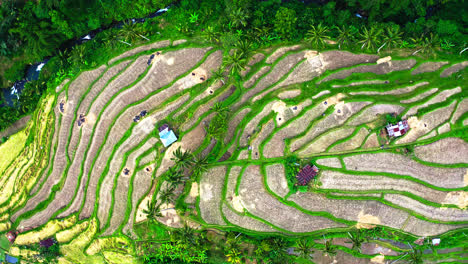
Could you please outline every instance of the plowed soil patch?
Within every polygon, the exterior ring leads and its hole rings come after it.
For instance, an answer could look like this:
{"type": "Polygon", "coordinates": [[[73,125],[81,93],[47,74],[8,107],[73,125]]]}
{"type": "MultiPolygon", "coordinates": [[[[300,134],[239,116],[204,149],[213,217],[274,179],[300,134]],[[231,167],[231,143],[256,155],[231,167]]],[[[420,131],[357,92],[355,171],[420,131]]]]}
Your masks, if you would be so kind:
{"type": "Polygon", "coordinates": [[[417,157],[425,161],[436,163],[446,164],[463,163],[468,163],[468,143],[463,140],[459,138],[444,138],[442,139],[427,145],[419,146],[415,147],[414,152],[417,157]]]}
{"type": "Polygon", "coordinates": [[[294,208],[288,206],[282,203],[268,193],[267,193],[263,184],[263,176],[261,175],[259,166],[252,165],[247,168],[242,177],[239,192],[241,197],[241,201],[244,207],[252,214],[265,220],[274,225],[292,232],[310,232],[321,229],[339,227],[344,227],[345,225],[335,222],[324,217],[308,215],[294,208]]]}
{"type": "Polygon", "coordinates": [[[226,166],[219,166],[211,169],[202,175],[200,182],[200,199],[199,206],[202,218],[209,224],[223,225],[227,224],[224,221],[220,210],[221,206],[221,196],[224,184],[225,177],[226,173],[226,166]]]}
{"type": "Polygon", "coordinates": [[[407,175],[423,181],[433,185],[445,188],[459,188],[464,187],[463,177],[466,172],[466,168],[448,168],[432,167],[421,164],[405,156],[391,153],[377,153],[375,154],[366,154],[349,156],[343,158],[348,170],[352,170],[378,172],[385,172],[403,175],[407,175]],[[445,175],[442,177],[439,175],[445,175]]]}

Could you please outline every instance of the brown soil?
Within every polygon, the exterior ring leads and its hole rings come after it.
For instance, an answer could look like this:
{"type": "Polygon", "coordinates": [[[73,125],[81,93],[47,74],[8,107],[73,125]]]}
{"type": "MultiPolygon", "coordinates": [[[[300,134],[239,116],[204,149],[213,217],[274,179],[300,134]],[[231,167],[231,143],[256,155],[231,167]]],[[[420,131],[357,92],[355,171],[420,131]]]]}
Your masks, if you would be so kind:
{"type": "Polygon", "coordinates": [[[262,128],[258,134],[251,142],[252,149],[251,150],[252,155],[252,159],[259,159],[261,155],[260,150],[259,148],[261,143],[265,141],[267,137],[269,137],[275,127],[275,123],[274,120],[271,120],[262,126],[262,128]]]}
{"type": "Polygon", "coordinates": [[[289,51],[297,50],[298,49],[302,47],[299,45],[293,45],[295,46],[283,47],[279,48],[274,51],[266,60],[266,63],[270,64],[276,61],[277,59],[285,54],[289,51]]]}
{"type": "MultiPolygon", "coordinates": [[[[332,85],[333,88],[350,87],[363,85],[376,84],[384,84],[390,82],[387,80],[365,80],[367,81],[362,81],[354,82],[349,84],[343,85],[332,85]]],[[[367,92],[353,92],[349,94],[358,94],[365,93],[367,92]]]]}
{"type": "Polygon", "coordinates": [[[283,99],[289,99],[294,98],[300,95],[301,94],[301,90],[299,89],[295,89],[293,90],[289,90],[282,92],[278,94],[278,98],[283,99]]]}
{"type": "MultiPolygon", "coordinates": [[[[131,183],[131,175],[124,175],[122,172],[120,175],[116,175],[117,179],[117,184],[115,189],[114,200],[113,214],[110,216],[110,205],[111,199],[110,192],[100,194],[98,212],[98,218],[101,224],[101,229],[108,219],[110,217],[110,227],[102,234],[106,236],[115,232],[124,220],[128,201],[128,189],[131,183]]],[[[155,138],[150,138],[142,147],[130,154],[125,167],[129,169],[131,174],[135,171],[136,159],[143,153],[152,147],[156,143],[157,139],[155,138]]],[[[123,160],[123,156],[117,151],[119,154],[114,160],[113,164],[122,165],[117,161],[123,160]]],[[[111,169],[111,176],[115,175],[111,169]]],[[[102,189],[104,189],[104,183],[102,189]]]]}
{"type": "Polygon", "coordinates": [[[336,145],[329,150],[331,152],[336,152],[347,151],[359,148],[369,133],[366,128],[362,127],[357,134],[347,141],[336,145]]]}
{"type": "Polygon", "coordinates": [[[371,91],[356,92],[352,92],[349,94],[354,95],[398,95],[412,92],[413,91],[422,86],[427,85],[430,83],[428,82],[422,82],[414,85],[396,89],[383,92],[371,91]]]}
{"type": "Polygon", "coordinates": [[[428,133],[435,128],[447,121],[448,121],[455,107],[456,103],[455,101],[450,105],[445,107],[439,108],[433,111],[426,114],[419,119],[416,117],[409,117],[408,121],[410,128],[409,132],[401,138],[397,140],[397,143],[400,144],[406,143],[414,141],[418,138],[428,133]]]}
{"type": "MultiPolygon", "coordinates": [[[[136,54],[141,52],[150,50],[155,49],[159,49],[163,47],[166,47],[170,45],[170,40],[165,40],[157,42],[148,45],[144,45],[125,52],[122,54],[114,58],[109,61],[109,66],[118,60],[119,60],[126,57],[132,56],[136,54]]],[[[145,58],[146,60],[148,59],[146,58],[145,58]]]]}
{"type": "Polygon", "coordinates": [[[380,224],[394,228],[401,228],[408,216],[408,213],[383,204],[377,201],[367,200],[328,199],[322,194],[308,192],[306,193],[297,193],[292,195],[287,199],[294,202],[304,209],[311,211],[324,211],[330,213],[336,217],[357,222],[361,224],[372,225],[380,224]]]}
{"type": "Polygon", "coordinates": [[[311,141],[308,145],[300,149],[297,154],[301,157],[308,156],[317,153],[325,152],[327,148],[338,140],[345,138],[349,136],[354,132],[355,128],[353,127],[341,127],[334,130],[330,131],[325,134],[318,136],[315,140],[311,141]]]}
{"type": "Polygon", "coordinates": [[[294,232],[309,232],[326,228],[343,227],[344,225],[335,222],[323,217],[309,215],[282,203],[268,193],[266,191],[263,184],[263,176],[260,172],[260,166],[250,165],[243,174],[239,190],[242,205],[249,212],[281,228],[294,232]]]}
{"type": "Polygon", "coordinates": [[[423,63],[411,72],[412,75],[415,75],[428,72],[432,72],[436,71],[446,64],[448,64],[448,61],[443,61],[439,62],[427,62],[423,63]]]}
{"type": "MultiPolygon", "coordinates": [[[[93,81],[105,70],[104,66],[94,70],[81,73],[69,86],[68,92],[67,113],[62,116],[60,131],[58,135],[57,153],[62,153],[62,155],[55,155],[53,169],[51,173],[40,191],[33,197],[29,199],[24,207],[13,215],[10,220],[15,221],[18,216],[34,208],[49,196],[52,187],[59,182],[63,172],[67,163],[66,148],[73,117],[79,102],[78,99],[82,96],[93,81]]],[[[52,213],[48,209],[36,214],[33,218],[30,218],[22,221],[20,224],[28,228],[36,227],[44,223],[49,219],[48,215],[52,213]]],[[[57,207],[51,207],[54,212],[64,205],[57,207]]],[[[74,189],[70,191],[73,193],[74,189]]]]}
{"type": "Polygon", "coordinates": [[[317,165],[319,165],[336,168],[342,168],[340,160],[337,158],[324,158],[316,161],[317,165]]]}
{"type": "Polygon", "coordinates": [[[355,116],[349,121],[348,121],[347,125],[356,126],[363,124],[369,123],[379,118],[379,115],[396,113],[397,115],[401,113],[405,108],[399,105],[387,104],[377,104],[368,107],[362,111],[362,112],[355,116]]]}
{"type": "Polygon", "coordinates": [[[259,113],[247,123],[243,130],[243,132],[240,138],[239,142],[239,146],[242,147],[246,147],[252,135],[254,134],[257,127],[261,120],[269,114],[272,110],[273,105],[278,101],[272,101],[263,107],[262,111],[259,113]]]}
{"type": "MultiPolygon", "coordinates": [[[[119,94],[102,113],[107,118],[98,123],[85,165],[85,172],[89,172],[89,166],[87,166],[95,156],[104,139],[105,135],[111,124],[122,108],[146,97],[151,91],[168,84],[176,77],[186,72],[202,59],[208,49],[190,48],[165,53],[156,61],[152,65],[150,70],[146,76],[137,84],[119,94]],[[177,63],[183,61],[185,63],[177,63]]],[[[90,216],[94,207],[95,201],[95,186],[105,166],[95,166],[90,176],[89,185],[84,208],[80,215],[81,218],[86,218],[90,216]]],[[[108,149],[114,146],[123,135],[127,129],[123,129],[122,126],[129,127],[132,122],[133,114],[131,115],[122,115],[112,128],[103,149],[108,149]]],[[[147,67],[147,63],[146,58],[141,57],[137,59],[138,67],[131,67],[130,70],[141,70],[142,73],[147,67]]],[[[96,161],[96,164],[106,164],[111,151],[101,151],[99,156],[96,161]]],[[[125,80],[137,78],[138,74],[134,74],[130,76],[127,76],[125,80]]],[[[110,84],[109,88],[116,87],[110,84]]],[[[156,94],[153,98],[158,98],[156,94]]],[[[118,82],[115,86],[119,87],[118,82]]],[[[161,98],[155,100],[161,100],[161,98]]]]}
{"type": "Polygon", "coordinates": [[[403,175],[408,175],[417,179],[419,179],[433,185],[445,188],[460,188],[464,187],[463,176],[466,172],[466,168],[443,168],[426,166],[412,160],[408,157],[401,155],[389,153],[377,153],[375,154],[366,154],[343,157],[344,161],[348,170],[368,171],[377,172],[385,172],[403,175]],[[440,175],[445,175],[441,179],[440,175]]]}
{"type": "Polygon", "coordinates": [[[253,55],[251,59],[248,63],[248,66],[252,66],[259,62],[265,58],[265,55],[262,53],[258,53],[254,55],[253,55]]]}
{"type": "Polygon", "coordinates": [[[240,215],[231,210],[229,207],[224,204],[222,206],[222,213],[231,224],[250,230],[252,230],[262,232],[277,232],[277,230],[268,225],[263,223],[259,221],[244,215],[240,215]]]}
{"type": "Polygon", "coordinates": [[[438,91],[438,88],[433,88],[431,89],[426,91],[411,98],[406,100],[401,100],[400,102],[404,104],[412,103],[423,99],[433,94],[438,91]]]}
{"type": "Polygon", "coordinates": [[[435,190],[411,181],[402,179],[398,179],[382,176],[351,175],[333,171],[324,170],[321,174],[320,179],[322,184],[321,189],[337,189],[347,191],[376,191],[380,195],[378,191],[385,190],[397,190],[404,191],[411,193],[429,201],[441,204],[448,204],[461,205],[460,208],[463,208],[464,192],[447,192],[435,190]]]}
{"type": "Polygon", "coordinates": [[[235,117],[230,120],[228,127],[228,131],[224,141],[225,144],[229,143],[233,138],[237,128],[240,123],[244,118],[251,110],[250,108],[245,108],[236,113],[235,116],[235,117]]]}
{"type": "Polygon", "coordinates": [[[422,104],[419,104],[411,108],[406,112],[405,117],[411,116],[417,114],[418,110],[437,103],[445,101],[449,96],[462,92],[461,87],[457,87],[449,90],[444,90],[432,98],[428,101],[422,104]]]}
{"type": "Polygon", "coordinates": [[[408,59],[410,60],[392,61],[388,62],[374,65],[366,65],[358,66],[354,68],[348,69],[333,73],[319,81],[318,84],[329,81],[337,79],[344,79],[348,77],[354,73],[364,73],[368,72],[377,74],[381,75],[396,71],[410,70],[416,63],[416,60],[412,59],[408,59]]]}
{"type": "Polygon", "coordinates": [[[420,202],[403,195],[395,194],[385,194],[384,199],[398,206],[409,209],[414,212],[424,216],[429,219],[432,219],[440,221],[448,221],[453,222],[466,221],[468,218],[468,211],[459,209],[443,207],[434,207],[426,205],[420,202]]]}
{"type": "Polygon", "coordinates": [[[442,139],[427,145],[419,146],[415,147],[414,154],[419,158],[425,161],[436,163],[446,164],[463,163],[468,163],[468,144],[463,140],[459,138],[444,138],[442,139]]]}
{"type": "Polygon", "coordinates": [[[281,197],[285,197],[288,194],[289,190],[285,174],[285,169],[283,164],[273,164],[275,165],[270,165],[266,166],[266,178],[268,186],[274,193],[281,197]]]}
{"type": "Polygon", "coordinates": [[[272,138],[266,143],[263,150],[263,154],[266,158],[279,157],[283,156],[285,147],[285,139],[293,137],[301,133],[306,130],[308,125],[311,122],[325,111],[327,107],[323,103],[317,105],[311,109],[307,110],[307,112],[274,134],[272,138]]]}
{"type": "MultiPolygon", "coordinates": [[[[327,116],[319,121],[303,136],[292,141],[290,147],[290,151],[293,152],[297,151],[298,149],[307,144],[319,135],[327,131],[339,126],[343,124],[353,115],[369,104],[371,102],[353,102],[345,103],[341,102],[335,105],[335,111],[331,114],[327,116]]],[[[308,124],[302,124],[307,126],[308,124]]]]}
{"type": "Polygon", "coordinates": [[[322,60],[325,67],[329,70],[335,70],[341,68],[349,67],[355,65],[365,63],[371,63],[375,62],[380,58],[376,55],[360,54],[355,54],[345,51],[332,50],[334,51],[329,51],[321,53],[322,60]]]}
{"type": "Polygon", "coordinates": [[[220,210],[221,196],[225,177],[222,176],[226,174],[226,166],[218,166],[210,169],[205,173],[202,176],[200,180],[200,195],[199,206],[202,218],[209,224],[224,225],[226,224],[223,219],[220,210]]]}
{"type": "Polygon", "coordinates": [[[406,224],[402,229],[403,231],[408,232],[414,234],[418,236],[435,236],[444,233],[448,231],[462,228],[466,228],[468,225],[464,224],[458,225],[452,225],[433,223],[424,221],[413,216],[410,217],[406,224]]]}
{"type": "Polygon", "coordinates": [[[180,45],[187,42],[187,40],[185,39],[178,39],[180,40],[176,40],[172,42],[172,46],[175,46],[180,45]]]}
{"type": "Polygon", "coordinates": [[[227,184],[226,195],[224,198],[227,203],[232,207],[234,206],[233,201],[234,197],[236,196],[235,194],[235,190],[237,182],[238,177],[240,174],[242,167],[238,166],[232,166],[227,176],[227,181],[226,179],[227,184]]]}
{"type": "Polygon", "coordinates": [[[261,77],[269,71],[271,67],[269,66],[264,66],[257,72],[253,75],[246,81],[244,82],[243,86],[248,89],[249,88],[261,77]]]}
{"type": "Polygon", "coordinates": [[[442,72],[440,75],[440,77],[444,78],[448,77],[457,72],[464,69],[464,68],[468,66],[468,61],[463,61],[465,62],[459,62],[461,63],[454,64],[442,71],[442,72]]]}
{"type": "Polygon", "coordinates": [[[133,225],[136,212],[138,205],[138,201],[150,190],[151,186],[152,178],[151,174],[144,171],[140,171],[136,173],[133,183],[133,189],[131,201],[132,207],[129,220],[123,229],[123,233],[131,232],[133,225]]]}
{"type": "Polygon", "coordinates": [[[245,103],[249,100],[254,96],[275,83],[280,80],[281,77],[288,73],[290,69],[291,69],[300,61],[304,58],[304,52],[301,52],[293,54],[287,56],[276,64],[274,68],[270,72],[270,73],[259,81],[255,87],[244,93],[242,97],[233,107],[235,109],[239,107],[245,103]]]}
{"type": "Polygon", "coordinates": [[[451,122],[452,124],[456,122],[464,113],[468,112],[468,98],[466,98],[459,102],[459,103],[456,110],[453,114],[452,119],[451,117],[451,122]]]}
{"type": "MultiPolygon", "coordinates": [[[[131,62],[129,59],[116,65],[108,69],[100,79],[97,82],[93,84],[90,90],[86,95],[81,102],[77,111],[77,116],[83,113],[86,117],[86,122],[84,127],[91,129],[95,125],[91,121],[89,117],[95,115],[95,113],[89,112],[90,106],[93,102],[93,100],[97,98],[102,90],[106,88],[107,83],[114,77],[128,66],[131,62]]],[[[77,121],[73,125],[72,135],[70,139],[70,143],[68,149],[68,153],[69,157],[73,157],[77,150],[77,146],[80,139],[81,127],[78,126],[77,121]]],[[[81,136],[85,138],[89,137],[90,131],[83,130],[82,133],[86,136],[81,136]]]]}
{"type": "Polygon", "coordinates": [[[322,91],[312,97],[314,99],[318,98],[322,96],[330,93],[331,92],[327,90],[323,90],[325,91],[322,91]]]}

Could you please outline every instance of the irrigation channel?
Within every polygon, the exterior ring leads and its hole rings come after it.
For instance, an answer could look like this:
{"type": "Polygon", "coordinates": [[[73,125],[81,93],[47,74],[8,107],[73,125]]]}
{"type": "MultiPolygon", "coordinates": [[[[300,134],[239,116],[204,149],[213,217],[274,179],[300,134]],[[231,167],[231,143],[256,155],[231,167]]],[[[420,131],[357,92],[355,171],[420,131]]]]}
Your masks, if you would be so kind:
{"type": "MultiPolygon", "coordinates": [[[[15,96],[18,99],[26,83],[31,81],[38,80],[41,70],[50,59],[50,57],[46,57],[43,61],[35,63],[30,66],[26,69],[24,78],[15,82],[11,89],[3,89],[4,97],[7,105],[12,106],[14,105],[14,100],[15,96]]],[[[93,39],[99,32],[113,28],[121,28],[124,24],[123,20],[119,22],[115,22],[105,27],[102,27],[89,32],[89,33],[79,38],[70,40],[60,47],[59,50],[63,51],[70,48],[80,45],[88,41],[93,39]]],[[[169,10],[170,6],[167,7],[152,13],[145,17],[141,18],[137,18],[127,19],[134,23],[143,23],[148,19],[156,17],[163,14],[169,10]]],[[[0,107],[5,106],[0,104],[0,107]]]]}

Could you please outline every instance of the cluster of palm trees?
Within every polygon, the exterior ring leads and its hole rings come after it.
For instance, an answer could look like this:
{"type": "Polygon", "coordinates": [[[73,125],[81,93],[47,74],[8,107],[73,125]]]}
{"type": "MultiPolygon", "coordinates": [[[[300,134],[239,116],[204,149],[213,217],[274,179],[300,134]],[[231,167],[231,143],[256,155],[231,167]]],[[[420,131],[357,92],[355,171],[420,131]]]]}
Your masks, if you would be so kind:
{"type": "Polygon", "coordinates": [[[150,200],[147,203],[147,209],[142,211],[146,215],[149,222],[155,222],[157,218],[163,216],[161,206],[164,204],[174,203],[176,199],[174,192],[179,185],[184,183],[186,180],[190,179],[189,174],[192,178],[196,178],[206,171],[209,164],[206,157],[194,156],[189,150],[183,151],[179,146],[173,153],[172,161],[174,161],[175,165],[169,168],[161,178],[167,183],[159,193],[159,198],[150,200]]]}
{"type": "Polygon", "coordinates": [[[440,47],[448,46],[451,47],[450,43],[443,44],[436,35],[431,33],[417,38],[409,38],[410,42],[405,41],[403,38],[403,34],[398,26],[383,28],[376,25],[365,27],[359,32],[358,28],[344,26],[340,28],[337,27],[331,28],[321,23],[317,25],[312,25],[310,30],[306,33],[306,40],[313,48],[325,48],[332,38],[330,34],[335,33],[336,37],[335,39],[339,49],[346,47],[351,47],[355,43],[359,43],[360,49],[370,51],[376,51],[379,53],[382,49],[401,48],[412,48],[415,50],[413,54],[419,53],[432,54],[440,47]]]}

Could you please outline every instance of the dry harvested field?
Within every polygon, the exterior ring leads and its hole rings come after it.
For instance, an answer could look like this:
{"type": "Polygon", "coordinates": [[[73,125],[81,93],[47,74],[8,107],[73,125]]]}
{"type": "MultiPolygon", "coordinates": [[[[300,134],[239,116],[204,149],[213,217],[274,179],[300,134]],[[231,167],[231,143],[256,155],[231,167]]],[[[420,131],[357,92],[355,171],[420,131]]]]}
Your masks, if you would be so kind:
{"type": "Polygon", "coordinates": [[[467,122],[466,62],[426,61],[414,56],[401,60],[335,50],[322,52],[304,49],[300,44],[254,51],[245,59],[247,68],[238,77],[227,76],[230,67],[223,68],[224,51],[217,47],[200,46],[187,40],[176,41],[164,40],[129,50],[105,64],[80,74],[50,91],[24,129],[0,144],[0,230],[15,229],[22,232],[15,246],[18,252],[28,252],[17,248],[54,235],[61,244],[63,263],[100,263],[135,262],[133,244],[143,238],[153,220],[174,229],[188,225],[197,229],[213,228],[232,231],[247,230],[258,233],[317,234],[383,226],[401,230],[416,236],[436,236],[448,231],[467,227],[468,219],[468,145],[463,121],[467,122]],[[314,164],[320,169],[316,178],[303,188],[296,185],[295,175],[306,164],[314,164]],[[410,129],[403,137],[389,138],[385,130],[386,124],[408,118],[410,129]],[[161,201],[172,180],[167,170],[179,165],[182,179],[173,190],[172,200],[161,201]],[[166,123],[177,137],[177,141],[164,148],[157,129],[166,123]],[[149,220],[145,211],[153,199],[163,215],[149,220]],[[121,251],[113,250],[113,242],[131,246],[121,251]],[[224,78],[211,76],[219,69],[224,69],[224,78]],[[178,150],[189,153],[186,165],[178,150]],[[155,55],[151,63],[147,63],[151,55],[155,55]]]}

